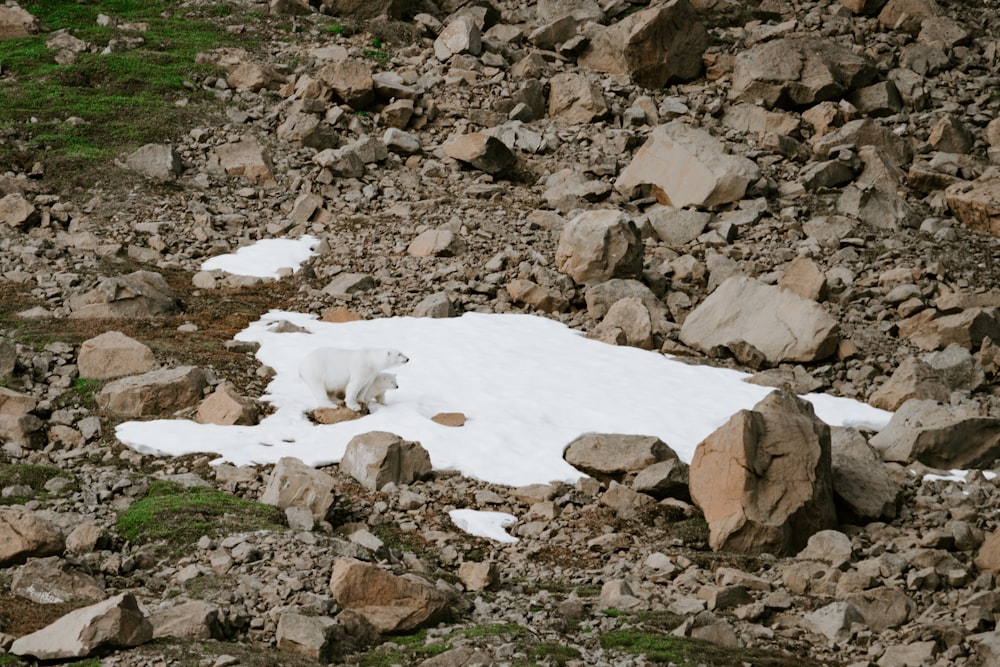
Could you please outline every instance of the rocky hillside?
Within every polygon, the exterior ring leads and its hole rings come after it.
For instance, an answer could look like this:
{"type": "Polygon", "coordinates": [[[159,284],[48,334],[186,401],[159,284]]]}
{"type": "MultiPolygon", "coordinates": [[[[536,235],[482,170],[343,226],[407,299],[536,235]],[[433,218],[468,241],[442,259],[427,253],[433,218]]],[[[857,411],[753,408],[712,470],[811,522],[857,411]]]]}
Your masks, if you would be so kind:
{"type": "Polygon", "coordinates": [[[1000,5],[991,0],[674,0],[637,5],[625,0],[271,0],[25,3],[0,5],[0,376],[0,664],[157,665],[839,665],[893,667],[999,664],[1000,489],[991,471],[1000,452],[1000,290],[995,262],[1000,246],[1000,5]],[[289,458],[274,466],[211,465],[213,453],[172,459],[142,455],[117,443],[113,428],[123,420],[174,416],[221,424],[254,423],[269,408],[260,398],[271,375],[233,335],[274,307],[313,313],[325,320],[521,312],[557,319],[600,340],[743,370],[776,391],[708,436],[689,467],[657,438],[596,433],[567,444],[566,457],[586,478],[513,489],[430,469],[423,447],[384,433],[358,436],[342,464],[317,471],[289,458]],[[319,238],[318,254],[276,281],[202,270],[205,260],[269,238],[319,238]],[[856,398],[896,414],[879,434],[827,427],[797,395],[811,391],[856,398]],[[448,518],[454,508],[515,514],[514,544],[470,536],[448,518]]]}

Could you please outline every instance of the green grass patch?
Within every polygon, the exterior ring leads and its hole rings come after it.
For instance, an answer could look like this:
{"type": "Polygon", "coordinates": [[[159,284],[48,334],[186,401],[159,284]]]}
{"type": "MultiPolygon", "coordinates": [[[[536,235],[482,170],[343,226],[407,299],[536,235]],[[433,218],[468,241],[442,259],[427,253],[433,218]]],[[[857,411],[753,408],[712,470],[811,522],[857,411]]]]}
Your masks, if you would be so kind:
{"type": "Polygon", "coordinates": [[[452,646],[446,642],[427,644],[426,630],[422,629],[410,634],[393,637],[390,644],[386,647],[378,647],[358,655],[355,659],[357,664],[363,667],[389,667],[402,664],[415,664],[450,650],[452,646]]]}
{"type": "Polygon", "coordinates": [[[703,665],[707,667],[742,667],[748,663],[758,667],[818,667],[830,663],[806,659],[776,651],[723,646],[704,641],[666,635],[658,632],[623,629],[601,633],[600,644],[606,650],[616,650],[635,655],[643,655],[646,660],[655,664],[672,664],[684,666],[703,665]]]}
{"type": "Polygon", "coordinates": [[[284,512],[278,508],[242,499],[230,494],[200,487],[186,488],[178,484],[161,480],[152,480],[145,496],[135,502],[118,517],[117,529],[124,538],[135,544],[162,542],[169,550],[177,551],[189,547],[204,535],[216,538],[235,533],[263,530],[283,530],[285,526],[284,512]]]}
{"type": "MultiPolygon", "coordinates": [[[[63,470],[52,466],[17,464],[0,464],[0,488],[12,486],[25,486],[31,489],[31,495],[0,498],[0,505],[22,504],[30,500],[43,500],[49,497],[44,487],[47,482],[56,477],[62,477],[72,480],[71,476],[63,470]]],[[[77,491],[78,487],[75,483],[67,487],[67,492],[77,491]]]]}
{"type": "Polygon", "coordinates": [[[227,34],[224,22],[237,19],[235,5],[226,2],[197,9],[187,9],[177,0],[90,0],[70,3],[63,0],[28,0],[21,5],[40,19],[49,31],[68,29],[72,35],[91,44],[93,49],[78,54],[72,64],[57,64],[55,51],[44,46],[51,33],[0,41],[0,68],[3,72],[0,90],[0,132],[12,139],[0,143],[0,160],[22,168],[26,159],[43,159],[47,174],[85,186],[95,175],[87,169],[145,143],[170,141],[187,129],[200,112],[194,108],[200,103],[215,103],[214,95],[189,82],[220,73],[208,65],[195,63],[197,53],[228,45],[246,46],[246,38],[227,34]],[[100,56],[100,51],[116,40],[121,44],[141,37],[139,46],[100,56]],[[97,25],[97,14],[109,15],[119,28],[97,25]],[[149,26],[145,31],[121,30],[120,26],[131,23],[149,26]],[[181,97],[189,101],[187,107],[175,104],[181,97]],[[81,124],[68,123],[69,118],[83,119],[81,124]]]}
{"type": "Polygon", "coordinates": [[[86,406],[92,407],[96,406],[96,395],[104,385],[104,381],[96,379],[76,377],[73,381],[71,387],[81,403],[86,406]]]}

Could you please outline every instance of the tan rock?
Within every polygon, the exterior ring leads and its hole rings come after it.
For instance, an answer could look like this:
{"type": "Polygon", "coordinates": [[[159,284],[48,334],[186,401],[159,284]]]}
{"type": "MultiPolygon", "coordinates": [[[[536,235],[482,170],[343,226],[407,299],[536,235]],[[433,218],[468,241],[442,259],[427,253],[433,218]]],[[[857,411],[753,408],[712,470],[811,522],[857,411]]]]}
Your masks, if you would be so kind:
{"type": "Polygon", "coordinates": [[[962,181],[949,186],[945,192],[945,200],[957,219],[968,228],[995,236],[1000,236],[1000,172],[990,171],[975,181],[969,182],[962,181]]]}
{"type": "Polygon", "coordinates": [[[478,562],[466,561],[459,566],[458,577],[467,591],[483,591],[495,589],[500,582],[500,572],[495,562],[478,562]]]}
{"type": "Polygon", "coordinates": [[[836,320],[817,304],[789,291],[761,283],[742,276],[733,276],[724,282],[684,320],[680,333],[681,342],[707,353],[711,353],[720,346],[731,349],[735,343],[744,342],[758,349],[768,363],[775,364],[787,361],[811,361],[826,358],[836,351],[839,338],[839,328],[836,320]]]}
{"type": "Polygon", "coordinates": [[[569,302],[559,291],[539,285],[533,281],[525,279],[516,279],[507,284],[507,291],[513,303],[527,305],[544,312],[565,312],[569,306],[569,302]]]}
{"type": "Polygon", "coordinates": [[[778,283],[780,288],[789,290],[806,299],[814,301],[819,301],[824,298],[827,287],[826,275],[813,260],[803,256],[798,256],[786,267],[778,283]]]}
{"type": "Polygon", "coordinates": [[[96,397],[98,406],[105,413],[126,417],[136,417],[169,416],[184,408],[196,406],[202,397],[202,391],[207,383],[204,371],[198,367],[185,366],[176,368],[150,371],[141,375],[131,376],[112,381],[103,387],[96,397]]]}
{"type": "Polygon", "coordinates": [[[927,363],[915,357],[912,357],[903,361],[888,380],[870,396],[869,402],[872,406],[889,411],[895,411],[909,399],[920,399],[947,402],[950,394],[950,389],[937,372],[927,363]]]}
{"type": "Polygon", "coordinates": [[[189,600],[182,599],[172,601],[168,607],[155,611],[150,618],[153,629],[153,637],[172,637],[205,640],[212,639],[221,640],[225,639],[224,625],[225,615],[218,605],[202,600],[189,600]]]}
{"type": "Polygon", "coordinates": [[[85,293],[73,296],[69,300],[71,311],[70,318],[143,318],[173,315],[179,310],[179,306],[163,276],[156,272],[141,270],[122,276],[116,276],[102,280],[95,289],[85,293]]]}
{"type": "Polygon", "coordinates": [[[621,299],[612,305],[603,319],[594,330],[593,334],[597,339],[614,344],[630,346],[648,350],[653,348],[654,340],[651,314],[645,304],[638,298],[633,296],[621,299]]]}
{"type": "Polygon", "coordinates": [[[580,436],[569,443],[563,453],[563,458],[571,465],[582,472],[601,480],[607,481],[616,480],[621,481],[627,473],[634,473],[658,462],[678,459],[677,455],[666,443],[654,436],[615,434],[598,434],[592,433],[580,436]]]}
{"type": "Polygon", "coordinates": [[[713,549],[751,553],[791,554],[803,548],[812,533],[837,526],[832,493],[830,435],[829,427],[817,418],[810,404],[788,392],[777,391],[770,394],[750,410],[742,410],[697,446],[690,470],[690,488],[693,501],[702,509],[710,530],[710,544],[713,549]]]}
{"type": "Polygon", "coordinates": [[[671,0],[631,14],[621,20],[590,34],[590,46],[578,59],[580,65],[603,72],[628,75],[639,85],[655,89],[661,88],[670,83],[689,81],[699,76],[703,68],[702,56],[708,44],[708,33],[687,0],[671,0]]]}
{"type": "Polygon", "coordinates": [[[40,214],[32,204],[22,194],[12,193],[0,198],[0,223],[9,227],[22,229],[39,224],[40,214]]]}
{"type": "Polygon", "coordinates": [[[548,111],[548,115],[567,124],[587,124],[600,119],[607,115],[609,109],[600,87],[584,75],[571,72],[563,72],[551,77],[548,111]]]}
{"type": "Polygon", "coordinates": [[[682,208],[686,206],[710,207],[737,201],[745,195],[748,185],[760,178],[760,170],[754,162],[744,157],[729,154],[722,143],[705,130],[694,128],[681,121],[673,121],[656,128],[615,182],[615,189],[632,198],[641,190],[648,190],[661,204],[682,208]]]}
{"type": "Polygon", "coordinates": [[[479,55],[482,50],[482,36],[480,28],[472,16],[464,14],[458,16],[447,25],[438,36],[433,45],[435,56],[440,62],[445,62],[455,55],[466,53],[473,55],[479,55]]]}
{"type": "Polygon", "coordinates": [[[0,6],[0,39],[6,39],[24,37],[39,33],[43,28],[41,21],[29,12],[15,4],[11,6],[0,6]]]}
{"type": "Polygon", "coordinates": [[[42,557],[61,553],[64,544],[62,535],[55,525],[38,517],[31,511],[15,506],[0,507],[0,566],[7,566],[23,562],[30,557],[42,557]]]}
{"type": "Polygon", "coordinates": [[[310,418],[317,423],[327,425],[358,419],[362,417],[363,413],[352,410],[344,405],[334,407],[320,407],[316,408],[309,413],[310,418]]]}
{"type": "Polygon", "coordinates": [[[174,181],[183,172],[183,166],[180,157],[170,145],[150,143],[141,147],[129,155],[125,161],[125,166],[131,170],[160,181],[174,181]]]}
{"type": "Polygon", "coordinates": [[[612,278],[632,278],[638,276],[642,268],[643,250],[640,233],[634,222],[620,211],[605,209],[585,212],[570,221],[561,232],[556,253],[556,264],[559,271],[567,274],[579,285],[606,281],[612,278]]]}
{"type": "Polygon", "coordinates": [[[431,420],[444,426],[453,427],[463,427],[466,421],[466,417],[463,413],[453,412],[446,412],[444,413],[439,413],[431,417],[431,420]]]}
{"type": "Polygon", "coordinates": [[[378,490],[389,483],[408,484],[427,475],[432,469],[428,453],[418,442],[406,441],[392,433],[375,431],[357,435],[349,441],[340,463],[341,471],[351,476],[368,489],[378,490]]]}
{"type": "Polygon", "coordinates": [[[975,565],[980,571],[995,574],[1000,573],[1000,528],[986,536],[975,558],[975,565]]]}
{"type": "Polygon", "coordinates": [[[134,596],[128,592],[105,601],[70,612],[42,629],[17,639],[9,649],[12,654],[20,656],[31,656],[40,660],[51,660],[86,657],[97,651],[138,646],[152,639],[152,626],[140,609],[134,596]]]}
{"type": "Polygon", "coordinates": [[[37,405],[37,400],[32,396],[18,392],[6,387],[0,387],[0,414],[11,415],[24,415],[33,411],[37,405]]]}
{"type": "Polygon", "coordinates": [[[893,461],[905,464],[917,461],[936,469],[964,469],[991,463],[1000,455],[1000,419],[982,416],[971,408],[940,404],[935,401],[911,399],[903,404],[894,414],[886,427],[872,437],[869,443],[882,454],[884,461],[893,461]]]}
{"type": "Polygon", "coordinates": [[[81,345],[77,360],[80,378],[107,379],[144,373],[154,369],[157,364],[154,353],[148,346],[118,331],[110,331],[84,341],[81,345]]]}
{"type": "Polygon", "coordinates": [[[458,136],[444,143],[442,147],[446,155],[490,174],[500,174],[510,169],[516,162],[516,154],[499,139],[482,132],[477,132],[458,136]]]}
{"type": "Polygon", "coordinates": [[[888,30],[899,30],[915,36],[919,33],[922,21],[943,14],[940,6],[933,0],[888,0],[878,16],[879,23],[888,30]]]}
{"type": "Polygon", "coordinates": [[[227,80],[230,86],[240,91],[251,91],[256,92],[263,89],[276,90],[285,82],[285,77],[280,74],[270,65],[251,61],[239,63],[228,75],[227,80]]]}
{"type": "Polygon", "coordinates": [[[199,405],[195,420],[202,424],[233,425],[255,425],[258,420],[259,410],[255,402],[239,394],[233,386],[227,382],[219,384],[214,392],[203,400],[199,405]]]}
{"type": "Polygon", "coordinates": [[[11,581],[11,592],[15,595],[39,604],[67,603],[72,602],[94,602],[106,599],[107,595],[98,579],[72,566],[61,557],[54,556],[42,558],[31,558],[15,572],[11,581]]]}
{"type": "Polygon", "coordinates": [[[465,251],[465,243],[460,236],[447,229],[431,229],[423,232],[413,239],[407,249],[408,254],[417,257],[454,257],[465,251]]]}
{"type": "Polygon", "coordinates": [[[330,85],[337,98],[357,110],[364,110],[371,106],[375,100],[373,70],[368,64],[353,58],[340,59],[323,66],[316,74],[323,81],[330,85]]]}
{"type": "Polygon", "coordinates": [[[220,168],[230,175],[244,177],[253,183],[266,186],[276,184],[273,174],[269,156],[267,152],[257,139],[251,136],[246,136],[238,141],[224,144],[215,149],[215,156],[220,168]]]}
{"type": "Polygon", "coordinates": [[[939,119],[931,129],[928,141],[935,150],[950,153],[964,154],[970,151],[974,142],[974,138],[969,130],[959,118],[951,114],[946,114],[939,119]]]}
{"type": "Polygon", "coordinates": [[[326,309],[321,313],[320,320],[324,322],[341,323],[346,322],[363,320],[364,316],[356,312],[341,306],[326,309]]]}
{"type": "Polygon", "coordinates": [[[364,617],[381,633],[403,633],[438,622],[448,616],[453,602],[450,596],[425,580],[414,575],[394,575],[376,566],[353,559],[339,558],[334,562],[331,576],[330,587],[334,599],[341,607],[358,612],[364,617]]]}
{"type": "Polygon", "coordinates": [[[282,457],[275,465],[268,484],[260,498],[261,503],[278,507],[283,509],[293,507],[308,509],[316,521],[324,521],[336,499],[335,492],[336,482],[330,475],[304,464],[301,460],[291,457],[282,457]]]}

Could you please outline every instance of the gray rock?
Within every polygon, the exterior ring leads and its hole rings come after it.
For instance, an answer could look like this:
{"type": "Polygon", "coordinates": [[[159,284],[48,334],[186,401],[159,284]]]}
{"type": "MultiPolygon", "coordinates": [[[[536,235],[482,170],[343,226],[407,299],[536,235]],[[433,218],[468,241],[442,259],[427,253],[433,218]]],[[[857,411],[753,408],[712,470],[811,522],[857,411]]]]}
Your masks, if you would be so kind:
{"type": "Polygon", "coordinates": [[[103,387],[96,397],[98,408],[109,414],[125,417],[169,416],[184,408],[196,406],[201,400],[207,381],[204,371],[198,367],[185,366],[177,368],[155,370],[139,375],[131,376],[112,381],[103,387]]]}
{"type": "Polygon", "coordinates": [[[275,465],[271,473],[270,479],[260,498],[260,502],[282,508],[296,507],[309,510],[316,521],[326,520],[328,514],[336,499],[335,491],[336,483],[330,475],[306,465],[298,459],[291,457],[282,457],[275,465]]]}
{"type": "Polygon", "coordinates": [[[625,474],[639,471],[657,462],[679,459],[677,454],[665,443],[655,436],[625,435],[619,434],[584,434],[568,444],[563,453],[563,458],[580,471],[602,480],[622,480],[625,474]]]}
{"type": "Polygon", "coordinates": [[[221,640],[226,638],[224,627],[224,614],[218,605],[201,600],[187,600],[181,599],[173,602],[168,606],[151,614],[150,621],[153,627],[153,637],[174,637],[206,640],[211,639],[221,640]]]}
{"type": "Polygon", "coordinates": [[[571,220],[561,232],[556,253],[556,264],[559,270],[568,275],[579,285],[602,282],[615,278],[633,278],[638,276],[642,268],[643,248],[640,235],[635,223],[621,212],[614,210],[596,210],[583,213],[571,220]]]}
{"type": "Polygon", "coordinates": [[[160,181],[173,181],[182,173],[183,167],[180,157],[171,146],[163,144],[146,144],[129,155],[125,162],[127,168],[131,170],[160,181]]]}
{"type": "Polygon", "coordinates": [[[110,331],[84,341],[81,345],[77,359],[80,378],[105,379],[144,373],[154,369],[157,364],[154,354],[148,346],[118,331],[110,331]]]}
{"type": "Polygon", "coordinates": [[[13,594],[39,604],[48,604],[86,601],[94,602],[106,599],[107,595],[101,582],[93,576],[73,567],[61,557],[31,558],[15,572],[11,581],[11,590],[13,594]]]}
{"type": "Polygon", "coordinates": [[[961,408],[940,404],[934,401],[913,399],[905,402],[892,417],[888,425],[870,439],[870,444],[883,455],[884,460],[905,463],[917,461],[937,469],[964,469],[992,463],[1000,454],[1000,419],[981,416],[975,409],[961,408]]]}
{"type": "Polygon", "coordinates": [[[887,471],[880,455],[856,429],[834,428],[832,432],[832,477],[834,494],[839,504],[849,516],[866,520],[892,519],[896,516],[900,490],[887,471]]]}
{"type": "Polygon", "coordinates": [[[340,462],[340,470],[351,476],[368,489],[377,490],[390,483],[399,484],[408,484],[425,476],[432,470],[428,453],[419,443],[407,441],[391,433],[377,431],[360,434],[351,439],[340,462]]]}
{"type": "Polygon", "coordinates": [[[69,298],[72,318],[143,318],[167,316],[177,313],[179,309],[177,301],[162,275],[152,271],[137,271],[130,274],[104,279],[91,291],[69,298]]]}

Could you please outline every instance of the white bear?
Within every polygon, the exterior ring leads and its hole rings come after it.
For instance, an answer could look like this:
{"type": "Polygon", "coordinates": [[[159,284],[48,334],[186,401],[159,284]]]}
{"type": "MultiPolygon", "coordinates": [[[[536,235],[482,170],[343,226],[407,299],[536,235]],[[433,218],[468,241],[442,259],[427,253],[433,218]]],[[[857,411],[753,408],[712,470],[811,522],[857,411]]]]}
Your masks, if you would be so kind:
{"type": "Polygon", "coordinates": [[[359,399],[360,403],[370,406],[373,401],[381,405],[385,405],[385,394],[387,390],[399,388],[395,374],[384,372],[380,372],[375,376],[370,384],[362,393],[359,399]]]}
{"type": "Polygon", "coordinates": [[[334,397],[342,393],[345,405],[351,410],[360,411],[362,395],[370,388],[377,375],[383,370],[407,363],[410,359],[397,350],[384,348],[347,349],[328,347],[323,347],[308,353],[300,363],[299,372],[300,377],[323,404],[338,404],[334,397]]]}

